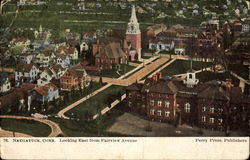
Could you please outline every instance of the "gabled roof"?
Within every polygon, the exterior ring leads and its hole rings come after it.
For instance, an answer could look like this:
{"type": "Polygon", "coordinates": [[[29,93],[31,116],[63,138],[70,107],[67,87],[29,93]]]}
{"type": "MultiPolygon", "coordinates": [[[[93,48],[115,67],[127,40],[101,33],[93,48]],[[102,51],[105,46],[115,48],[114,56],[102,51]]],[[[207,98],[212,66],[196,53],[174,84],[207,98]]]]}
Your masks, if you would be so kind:
{"type": "Polygon", "coordinates": [[[70,67],[67,71],[71,76],[76,77],[82,77],[87,75],[87,73],[83,66],[81,64],[77,64],[77,65],[70,67]]]}
{"type": "Polygon", "coordinates": [[[35,66],[38,70],[38,67],[34,64],[17,64],[15,71],[20,72],[30,72],[33,66],[35,66]]]}
{"type": "Polygon", "coordinates": [[[50,68],[56,72],[59,72],[59,70],[64,70],[62,66],[59,64],[55,64],[57,65],[54,65],[50,68]]]}
{"type": "Polygon", "coordinates": [[[160,80],[157,81],[155,85],[154,83],[149,89],[150,92],[162,93],[173,94],[177,93],[177,89],[173,82],[172,81],[160,79],[160,80]]]}
{"type": "Polygon", "coordinates": [[[96,55],[96,57],[100,57],[115,58],[120,58],[126,56],[125,52],[122,49],[120,43],[114,42],[111,43],[107,45],[103,48],[100,50],[99,54],[96,55]]]}
{"type": "Polygon", "coordinates": [[[51,70],[47,67],[46,67],[43,72],[46,72],[49,76],[53,76],[53,74],[51,70]]]}
{"type": "Polygon", "coordinates": [[[52,83],[49,83],[43,86],[39,87],[38,87],[34,89],[38,94],[42,96],[46,96],[48,93],[50,88],[53,88],[54,90],[58,90],[58,87],[56,86],[52,83]]]}

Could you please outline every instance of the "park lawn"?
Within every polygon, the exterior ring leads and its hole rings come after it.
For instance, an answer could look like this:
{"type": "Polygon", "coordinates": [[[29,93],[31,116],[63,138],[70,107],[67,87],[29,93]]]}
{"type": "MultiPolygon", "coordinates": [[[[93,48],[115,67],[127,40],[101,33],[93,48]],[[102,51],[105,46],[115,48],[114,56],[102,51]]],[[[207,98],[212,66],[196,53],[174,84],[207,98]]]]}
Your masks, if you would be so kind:
{"type": "Polygon", "coordinates": [[[75,116],[77,119],[77,116],[84,113],[89,113],[87,114],[94,115],[98,113],[98,111],[99,111],[106,107],[111,103],[117,98],[119,93],[124,93],[125,89],[126,88],[122,86],[112,85],[103,91],[94,96],[87,100],[82,103],[74,108],[65,113],[66,116],[74,118],[75,116]]]}
{"type": "Polygon", "coordinates": [[[121,64],[121,69],[120,73],[119,71],[120,75],[116,72],[117,71],[113,69],[111,70],[102,70],[100,76],[102,77],[117,78],[118,78],[123,75],[129,72],[135,68],[137,67],[135,66],[134,66],[126,64],[121,64]]]}
{"type": "Polygon", "coordinates": [[[239,76],[247,80],[248,80],[249,76],[249,66],[245,65],[237,64],[233,64],[229,65],[228,69],[232,71],[238,75],[239,76]]]}
{"type": "MultiPolygon", "coordinates": [[[[163,75],[167,75],[171,76],[173,75],[186,73],[190,68],[190,61],[188,60],[179,60],[179,59],[175,61],[167,67],[162,70],[163,75]]],[[[207,62],[193,61],[192,64],[192,68],[195,70],[197,70],[211,66],[212,66],[212,63],[211,62],[207,62]]]]}
{"type": "Polygon", "coordinates": [[[31,135],[35,137],[47,137],[51,132],[51,130],[49,126],[45,124],[31,120],[19,119],[21,120],[13,119],[0,119],[1,124],[1,128],[5,130],[11,131],[18,132],[31,135]]]}
{"type": "Polygon", "coordinates": [[[74,91],[74,94],[72,90],[72,92],[65,91],[61,91],[60,95],[65,96],[63,97],[67,97],[67,93],[68,94],[72,97],[67,99],[69,100],[64,104],[64,105],[60,107],[55,111],[53,112],[57,112],[67,106],[75,102],[84,97],[97,90],[105,85],[106,85],[106,83],[92,82],[91,82],[90,86],[84,89],[83,90],[81,95],[79,89],[78,91],[74,91]]]}
{"type": "Polygon", "coordinates": [[[118,137],[123,136],[121,137],[128,136],[130,135],[124,135],[117,133],[106,132],[106,129],[111,126],[115,123],[117,117],[121,116],[124,112],[123,108],[122,110],[121,108],[125,106],[125,103],[121,102],[121,103],[104,115],[103,114],[99,120],[85,121],[78,121],[70,120],[55,118],[51,118],[49,119],[57,123],[58,123],[62,131],[69,137],[82,137],[107,136],[111,137],[113,136],[118,137]],[[99,131],[99,135],[98,133],[99,131]]]}
{"type": "Polygon", "coordinates": [[[213,80],[219,80],[224,81],[228,78],[231,78],[232,79],[232,83],[236,86],[240,85],[239,84],[239,80],[231,75],[229,72],[221,73],[216,73],[209,71],[203,71],[205,72],[201,72],[196,74],[196,78],[199,79],[200,82],[205,82],[213,80]]]}

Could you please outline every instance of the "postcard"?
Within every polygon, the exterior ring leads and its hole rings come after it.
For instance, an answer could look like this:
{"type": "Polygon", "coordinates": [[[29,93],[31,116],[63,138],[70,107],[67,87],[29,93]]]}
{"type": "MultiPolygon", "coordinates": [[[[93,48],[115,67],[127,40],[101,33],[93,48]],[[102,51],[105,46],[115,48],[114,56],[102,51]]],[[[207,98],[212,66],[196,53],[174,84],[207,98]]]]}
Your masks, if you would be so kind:
{"type": "Polygon", "coordinates": [[[185,0],[24,0],[0,0],[0,141],[0,155],[2,159],[245,159],[249,158],[250,68],[250,4],[248,0],[185,0]]]}

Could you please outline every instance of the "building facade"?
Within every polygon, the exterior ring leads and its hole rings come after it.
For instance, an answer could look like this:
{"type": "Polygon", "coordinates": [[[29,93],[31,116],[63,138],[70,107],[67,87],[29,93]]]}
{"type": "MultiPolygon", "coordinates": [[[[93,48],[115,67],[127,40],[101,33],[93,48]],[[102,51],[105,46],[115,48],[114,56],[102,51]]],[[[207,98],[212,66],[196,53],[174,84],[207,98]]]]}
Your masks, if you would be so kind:
{"type": "Polygon", "coordinates": [[[130,45],[131,49],[130,50],[133,52],[130,52],[130,60],[141,60],[141,33],[138,21],[136,15],[136,13],[135,6],[132,6],[132,11],[130,21],[128,24],[126,34],[126,40],[130,45]],[[133,49],[135,52],[132,51],[133,49]]]}

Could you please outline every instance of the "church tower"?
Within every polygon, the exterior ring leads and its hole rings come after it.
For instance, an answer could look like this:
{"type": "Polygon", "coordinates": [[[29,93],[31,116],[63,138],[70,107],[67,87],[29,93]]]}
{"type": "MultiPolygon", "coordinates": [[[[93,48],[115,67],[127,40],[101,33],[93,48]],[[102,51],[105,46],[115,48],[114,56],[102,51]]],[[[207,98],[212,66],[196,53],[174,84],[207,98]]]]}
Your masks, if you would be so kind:
{"type": "MultiPolygon", "coordinates": [[[[131,49],[136,51],[137,56],[137,60],[141,61],[141,34],[138,21],[137,20],[135,7],[133,4],[132,9],[132,11],[130,21],[128,24],[126,32],[126,41],[131,44],[131,49]]],[[[133,52],[130,53],[131,57],[132,61],[134,58],[133,52]]]]}

